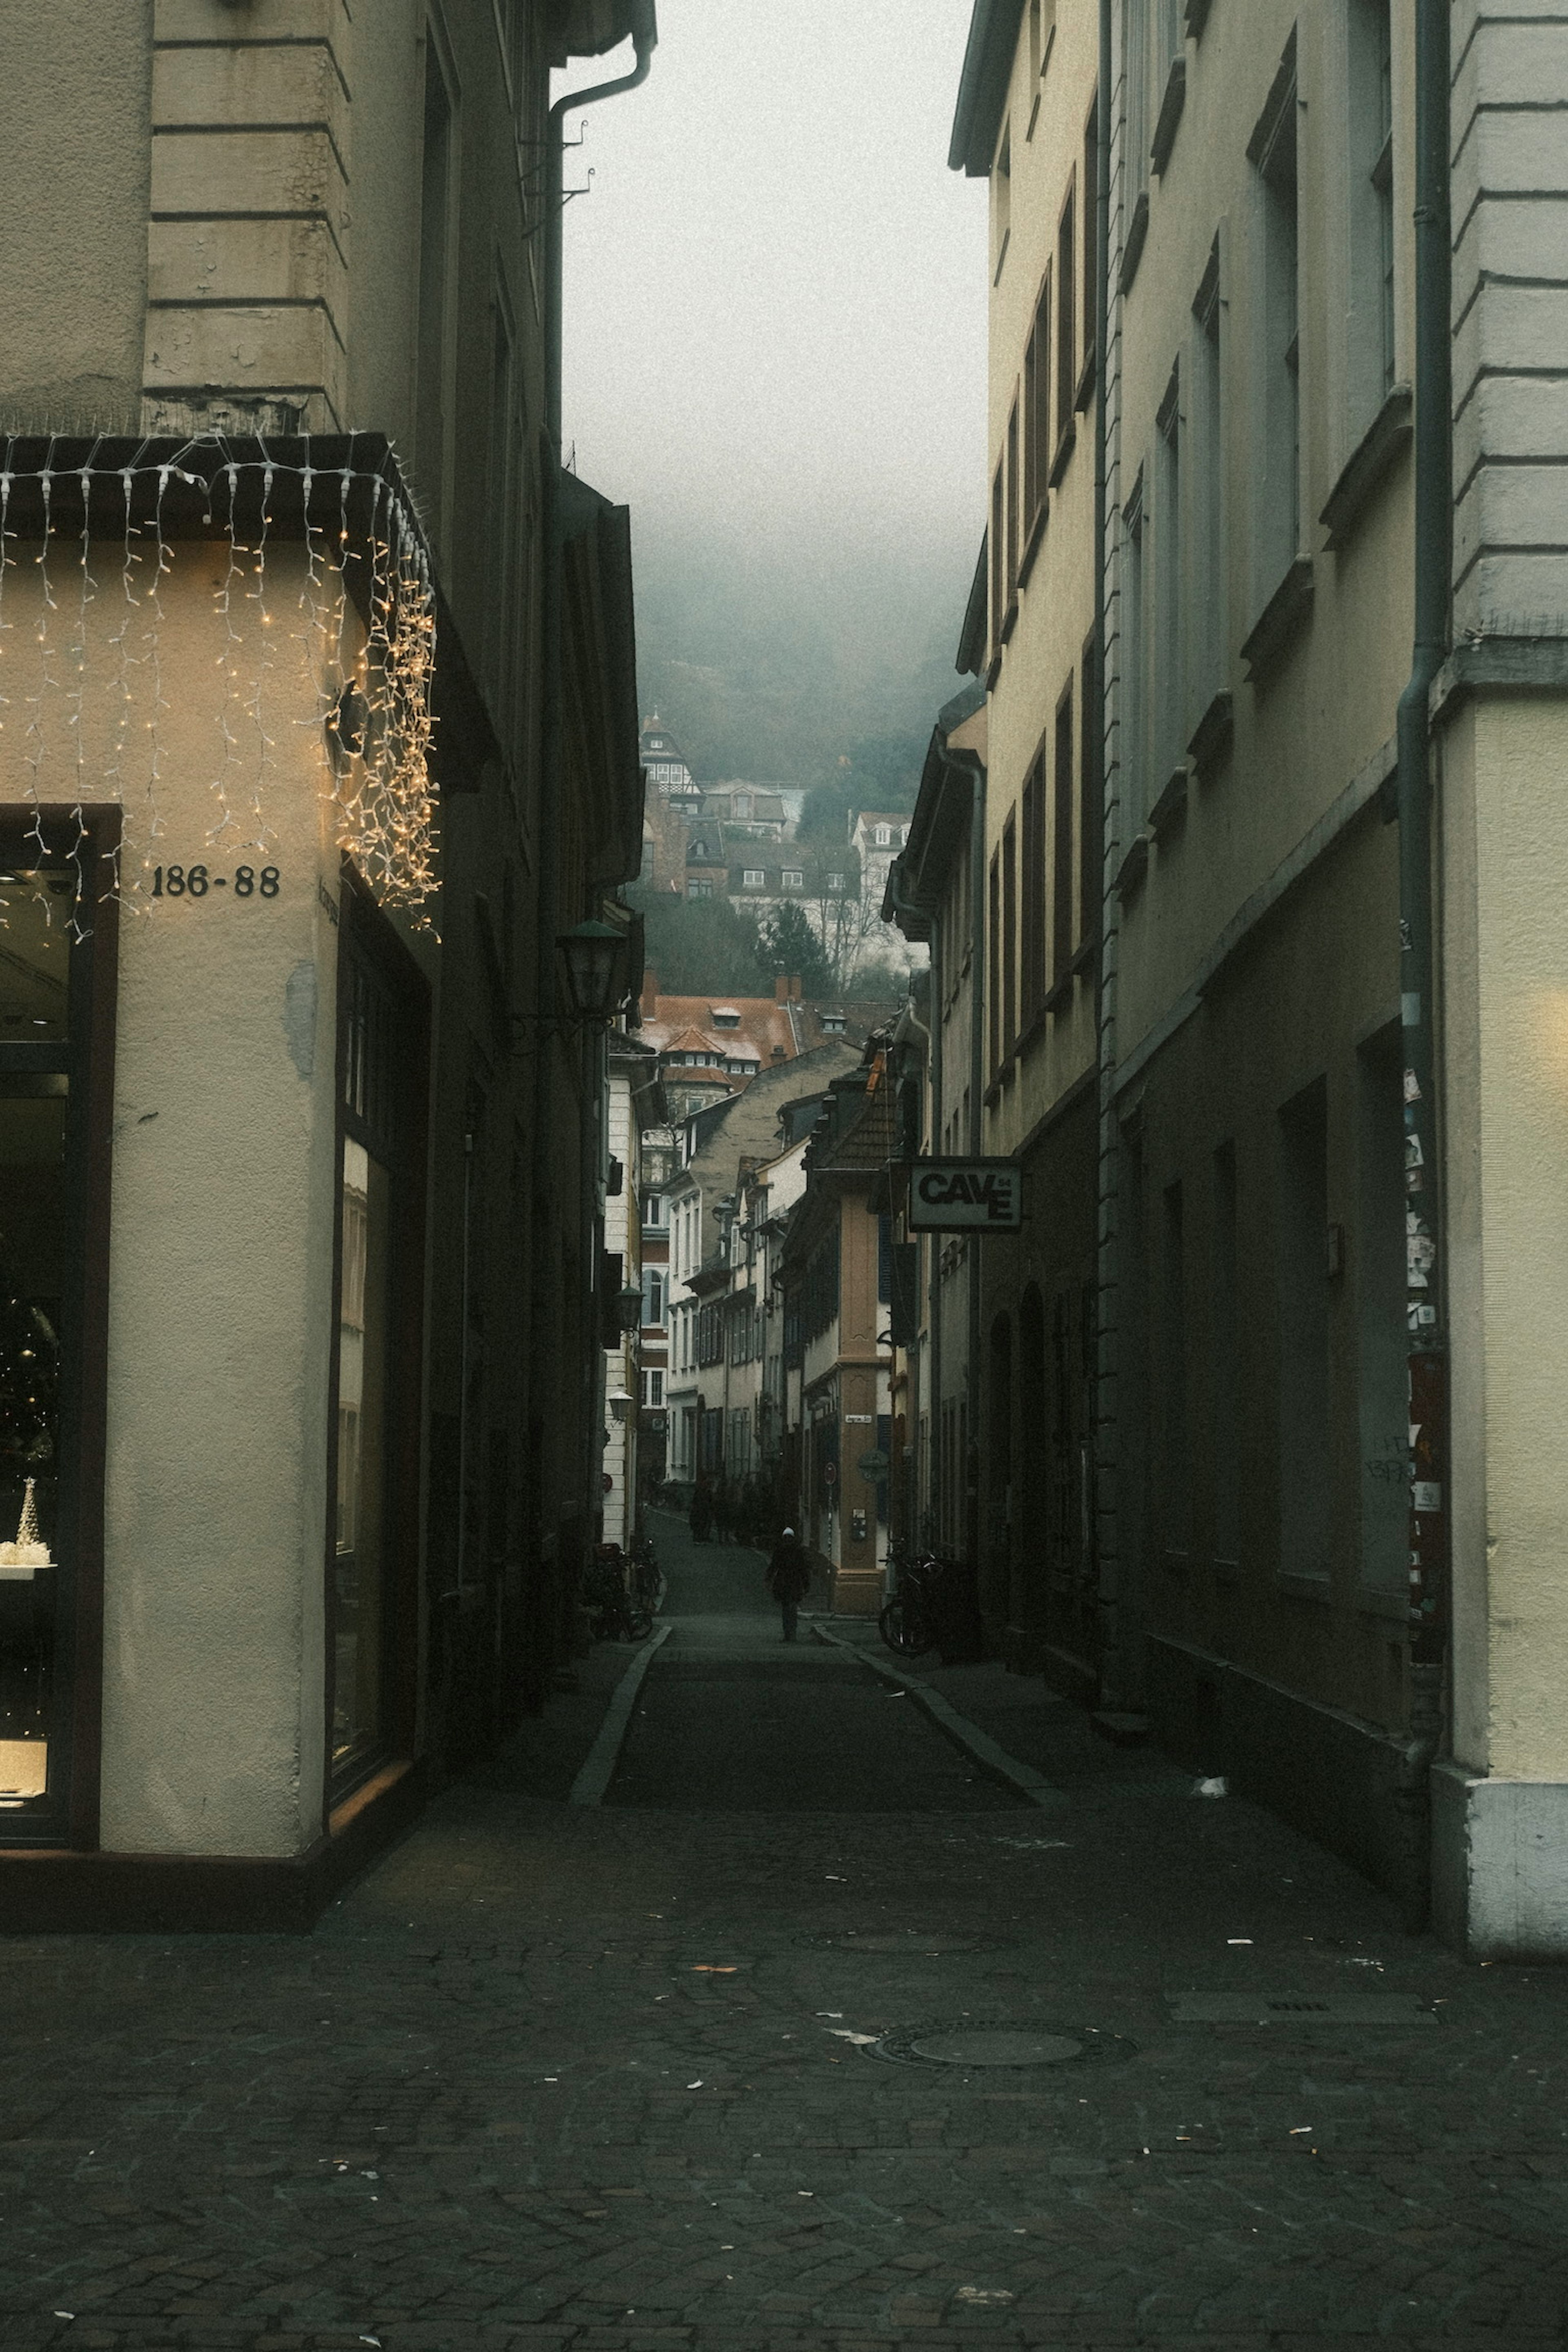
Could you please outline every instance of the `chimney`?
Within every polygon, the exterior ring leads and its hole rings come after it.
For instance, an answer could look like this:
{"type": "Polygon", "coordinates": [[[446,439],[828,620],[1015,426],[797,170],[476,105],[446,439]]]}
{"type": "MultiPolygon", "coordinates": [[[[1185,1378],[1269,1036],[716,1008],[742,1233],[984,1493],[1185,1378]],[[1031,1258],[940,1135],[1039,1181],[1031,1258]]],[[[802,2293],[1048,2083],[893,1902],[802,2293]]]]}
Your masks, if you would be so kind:
{"type": "Polygon", "coordinates": [[[798,1003],[802,1001],[803,993],[802,979],[800,975],[791,975],[788,985],[790,1000],[798,1003]]]}
{"type": "Polygon", "coordinates": [[[775,991],[774,1003],[781,1005],[788,1000],[790,983],[784,975],[778,975],[775,979],[775,991]]]}
{"type": "Polygon", "coordinates": [[[651,965],[645,968],[641,1003],[644,1019],[653,1019],[657,1017],[658,988],[658,977],[656,971],[651,965]]]}

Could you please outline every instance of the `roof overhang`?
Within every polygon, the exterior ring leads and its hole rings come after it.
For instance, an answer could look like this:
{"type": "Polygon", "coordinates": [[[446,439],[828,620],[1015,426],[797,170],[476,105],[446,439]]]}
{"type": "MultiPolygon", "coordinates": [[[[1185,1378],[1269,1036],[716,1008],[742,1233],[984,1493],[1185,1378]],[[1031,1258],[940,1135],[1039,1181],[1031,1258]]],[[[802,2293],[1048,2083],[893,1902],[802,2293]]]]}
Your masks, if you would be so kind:
{"type": "Polygon", "coordinates": [[[551,64],[563,67],[571,58],[602,56],[632,37],[641,17],[651,18],[652,11],[645,0],[554,0],[551,11],[551,64]]]}
{"type": "Polygon", "coordinates": [[[975,0],[962,72],[948,157],[949,168],[973,177],[986,177],[991,171],[1016,49],[1024,0],[975,0]]]}

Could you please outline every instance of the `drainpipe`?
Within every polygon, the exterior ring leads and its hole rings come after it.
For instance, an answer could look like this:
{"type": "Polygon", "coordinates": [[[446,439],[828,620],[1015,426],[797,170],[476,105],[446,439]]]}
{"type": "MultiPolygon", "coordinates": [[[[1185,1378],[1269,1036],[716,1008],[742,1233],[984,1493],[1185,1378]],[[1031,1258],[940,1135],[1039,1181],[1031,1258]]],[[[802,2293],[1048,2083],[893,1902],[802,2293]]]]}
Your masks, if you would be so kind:
{"type": "MultiPolygon", "coordinates": [[[[1121,1460],[1118,1387],[1121,1140],[1115,1093],[1120,900],[1112,886],[1120,860],[1120,827],[1113,823],[1109,794],[1102,790],[1101,930],[1098,978],[1099,1103],[1093,1546],[1099,1700],[1101,1706],[1113,1703],[1120,1677],[1121,1586],[1119,1488],[1121,1460]]],[[[1096,207],[1099,269],[1096,289],[1097,378],[1095,404],[1094,555],[1094,645],[1100,708],[1100,768],[1106,779],[1107,607],[1109,495],[1110,257],[1113,66],[1112,0],[1100,0],[1096,207]]]]}
{"type": "MultiPolygon", "coordinates": [[[[544,445],[542,467],[541,532],[545,564],[541,655],[539,802],[537,824],[536,990],[538,1009],[542,1014],[556,999],[555,938],[561,916],[561,836],[563,793],[563,639],[562,609],[564,549],[561,485],[563,457],[563,226],[564,116],[639,86],[647,77],[658,37],[654,0],[630,0],[635,63],[631,72],[558,99],[547,116],[544,241],[544,445]]],[[[533,1298],[544,1300],[557,1278],[561,1233],[551,1213],[554,1150],[559,1124],[555,1097],[555,1055],[559,1047],[549,1026],[542,1028],[534,1069],[532,1200],[535,1243],[533,1298]]],[[[590,1295],[595,1273],[589,1262],[591,1228],[584,1223],[578,1235],[584,1296],[590,1295]]],[[[594,1433],[587,1426],[579,1433],[582,1464],[592,1459],[594,1433]]],[[[580,1076],[585,1085],[591,1066],[579,1048],[580,1076]]],[[[587,1139],[579,1127],[579,1155],[586,1154],[587,1139]]],[[[584,1488],[585,1475],[568,1479],[569,1487],[584,1488]]],[[[574,1207],[581,1218],[581,1192],[574,1207]]]]}
{"type": "Polygon", "coordinates": [[[1447,653],[1451,562],[1451,326],[1448,171],[1449,83],[1449,0],[1417,0],[1415,21],[1415,644],[1412,674],[1398,705],[1396,782],[1400,857],[1401,1004],[1404,1052],[1410,1461],[1410,1737],[1403,1757],[1399,1795],[1410,1843],[1406,1923],[1415,1930],[1426,1926],[1430,1902],[1430,1769],[1439,1748],[1448,1606],[1448,1349],[1441,1244],[1429,702],[1431,688],[1447,653]]]}

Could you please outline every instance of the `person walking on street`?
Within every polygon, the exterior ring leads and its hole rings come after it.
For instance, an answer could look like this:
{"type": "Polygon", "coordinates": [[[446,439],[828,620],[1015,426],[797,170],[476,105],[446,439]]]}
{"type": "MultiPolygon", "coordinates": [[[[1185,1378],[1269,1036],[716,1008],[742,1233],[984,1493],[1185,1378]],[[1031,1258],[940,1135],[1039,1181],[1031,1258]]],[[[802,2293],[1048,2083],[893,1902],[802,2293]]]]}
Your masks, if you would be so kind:
{"type": "Polygon", "coordinates": [[[767,1571],[767,1585],[781,1605],[784,1640],[792,1643],[795,1639],[799,1604],[809,1589],[811,1578],[810,1565],[804,1549],[793,1528],[786,1527],[773,1548],[767,1571]]]}

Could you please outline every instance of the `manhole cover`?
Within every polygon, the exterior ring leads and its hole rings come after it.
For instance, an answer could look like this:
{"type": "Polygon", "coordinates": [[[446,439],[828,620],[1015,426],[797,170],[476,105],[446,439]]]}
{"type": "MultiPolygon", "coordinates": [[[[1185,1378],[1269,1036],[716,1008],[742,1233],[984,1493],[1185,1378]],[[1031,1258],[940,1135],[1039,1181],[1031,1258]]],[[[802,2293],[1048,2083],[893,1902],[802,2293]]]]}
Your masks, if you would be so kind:
{"type": "Polygon", "coordinates": [[[1030,2068],[1126,2058],[1135,2046],[1121,2037],[1090,2029],[1067,2026],[1057,2021],[1041,2023],[1007,2021],[960,2019],[891,2029],[870,2047],[870,2055],[900,2063],[956,2066],[967,2069],[1030,2068]]]}

